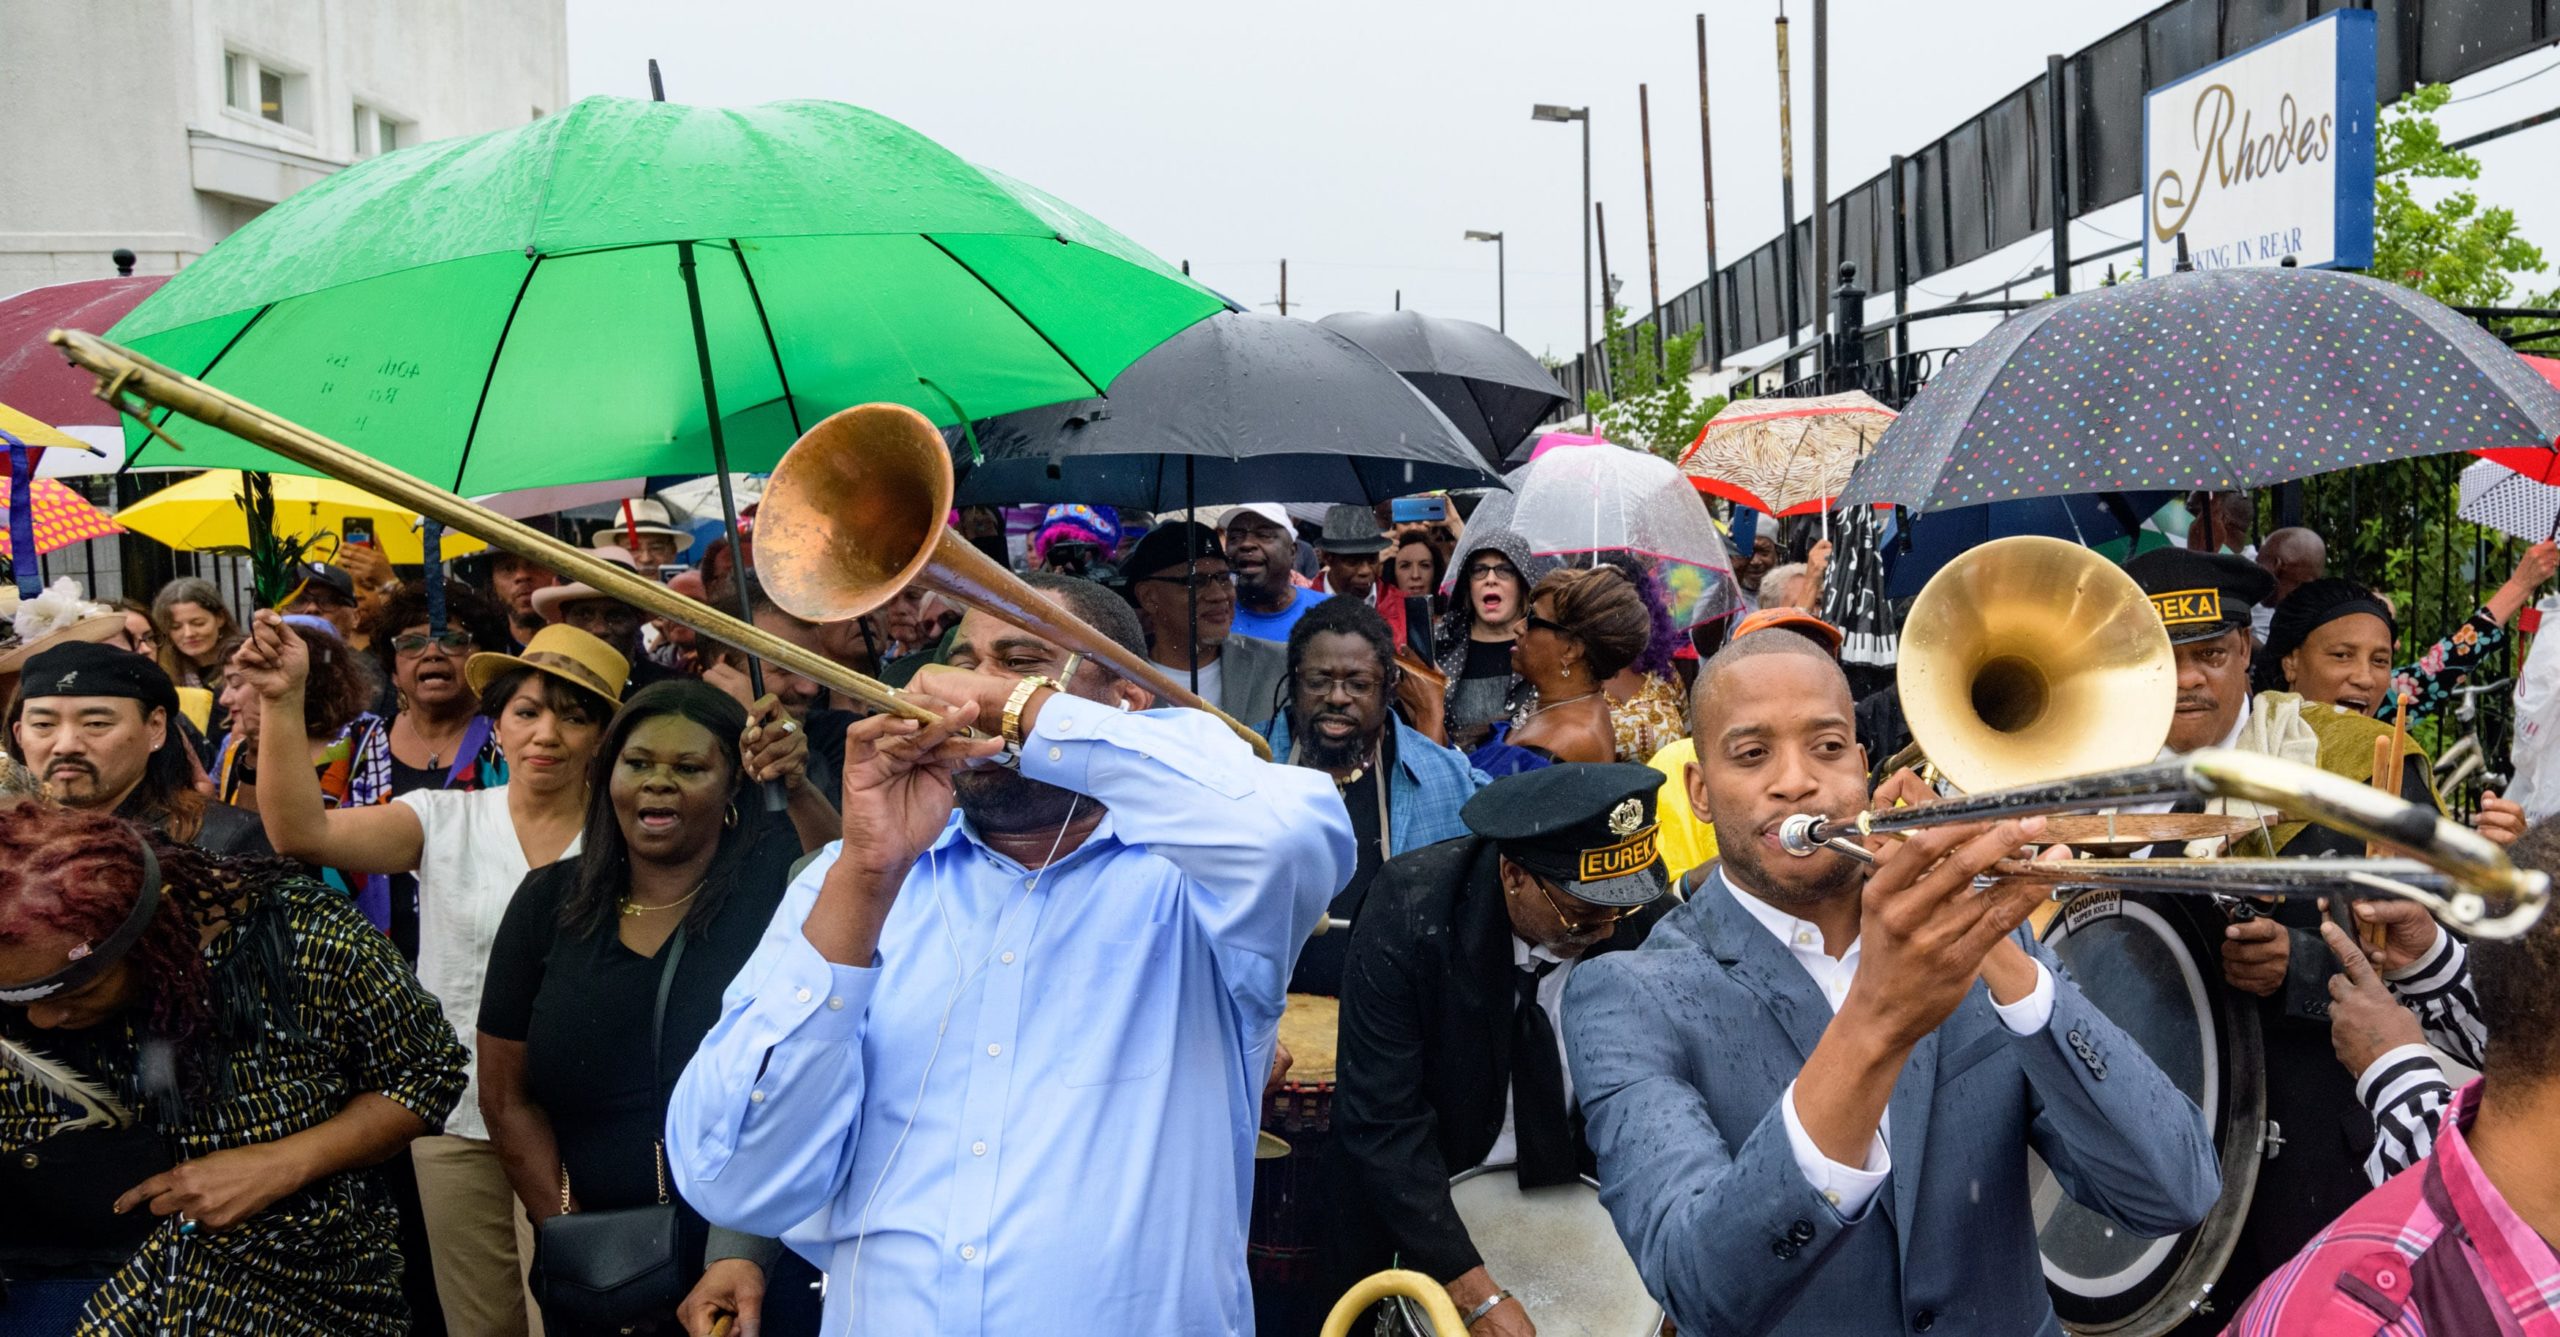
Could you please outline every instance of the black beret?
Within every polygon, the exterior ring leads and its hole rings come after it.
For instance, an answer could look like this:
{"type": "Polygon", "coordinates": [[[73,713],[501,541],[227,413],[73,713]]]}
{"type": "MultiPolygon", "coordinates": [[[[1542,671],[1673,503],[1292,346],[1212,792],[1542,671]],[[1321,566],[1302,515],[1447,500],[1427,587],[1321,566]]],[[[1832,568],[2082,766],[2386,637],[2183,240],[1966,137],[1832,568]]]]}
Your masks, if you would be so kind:
{"type": "Polygon", "coordinates": [[[2274,577],[2250,559],[2227,554],[2197,552],[2181,548],[2163,548],[2137,555],[2123,567],[2150,599],[2163,621],[2173,644],[2205,640],[2251,624],[2253,606],[2267,600],[2274,591],[2274,577]]]}
{"type": "Polygon", "coordinates": [[[20,699],[27,700],[49,697],[116,697],[138,700],[147,709],[157,707],[176,714],[179,702],[172,680],[155,662],[134,652],[109,646],[75,641],[56,646],[33,657],[24,667],[20,681],[20,699]]]}
{"type": "Polygon", "coordinates": [[[1178,521],[1157,526],[1144,535],[1120,564],[1122,577],[1132,580],[1155,575],[1195,559],[1227,560],[1217,532],[1196,522],[1178,521]]]}
{"type": "Polygon", "coordinates": [[[2326,578],[2304,582],[2275,607],[2264,653],[2271,664],[2302,646],[2313,631],[2333,620],[2360,613],[2378,617],[2397,641],[2397,621],[2390,608],[2362,584],[2341,578],[2326,578]]]}
{"type": "Polygon", "coordinates": [[[1663,775],[1646,765],[1562,763],[1505,777],[1474,794],[1461,809],[1462,819],[1472,833],[1495,842],[1506,859],[1556,883],[1574,897],[1599,906],[1630,907],[1649,903],[1663,893],[1667,884],[1657,851],[1656,799],[1663,775]]]}

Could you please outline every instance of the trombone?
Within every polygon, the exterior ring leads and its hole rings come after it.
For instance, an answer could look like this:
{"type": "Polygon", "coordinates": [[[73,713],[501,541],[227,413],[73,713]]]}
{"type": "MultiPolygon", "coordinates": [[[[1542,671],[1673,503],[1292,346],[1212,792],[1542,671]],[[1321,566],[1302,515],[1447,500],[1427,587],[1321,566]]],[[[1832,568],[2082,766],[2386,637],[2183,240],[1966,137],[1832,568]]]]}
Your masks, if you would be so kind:
{"type": "MultiPolygon", "coordinates": [[[[834,413],[804,434],[777,465],[761,507],[759,575],[779,606],[807,620],[823,622],[858,617],[914,582],[1005,620],[1146,687],[1161,702],[1209,712],[1269,760],[1271,751],[1259,734],[1183,688],[1147,662],[1067,613],[943,526],[955,488],[948,450],[924,416],[897,404],[866,404],[834,413]]],[[[914,696],[347,447],[300,425],[87,332],[55,329],[47,337],[74,363],[96,374],[98,397],[156,429],[124,396],[171,409],[500,548],[539,561],[559,573],[650,614],[676,621],[889,714],[931,724],[940,714],[914,696]]]]}
{"type": "Polygon", "coordinates": [[[1827,851],[1873,863],[1858,837],[1901,834],[1938,825],[2107,809],[2162,800],[2245,800],[2407,852],[2408,858],[2003,861],[1988,876],[2049,880],[2060,890],[2094,888],[2220,895],[2398,897],[2416,901],[2451,927],[2488,939],[2518,936],[2540,919],[2550,897],[2550,876],[2514,867],[2497,846],[2473,830],[2362,782],[2279,757],[2215,748],[2158,761],[2174,708],[2175,658],[2164,627],[2138,586],[2110,561],[2084,548],[2047,537],[1994,540],[1965,554],[1934,576],[1913,604],[1904,632],[1896,682],[1919,749],[1960,787],[1979,792],[1841,819],[1806,812],[1784,819],[1778,842],[1797,858],[1827,851]]]}

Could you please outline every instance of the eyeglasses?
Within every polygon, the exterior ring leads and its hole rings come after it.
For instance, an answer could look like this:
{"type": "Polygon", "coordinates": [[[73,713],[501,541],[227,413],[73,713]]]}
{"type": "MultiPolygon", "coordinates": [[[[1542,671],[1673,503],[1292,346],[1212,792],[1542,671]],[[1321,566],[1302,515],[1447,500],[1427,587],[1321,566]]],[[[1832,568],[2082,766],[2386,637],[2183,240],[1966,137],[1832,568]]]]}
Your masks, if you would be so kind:
{"type": "Polygon", "coordinates": [[[1532,878],[1552,911],[1569,932],[1577,936],[1590,930],[1611,927],[1636,913],[1641,907],[1594,907],[1605,911],[1605,918],[1589,919],[1569,912],[1558,902],[1545,877],[1532,874],[1532,878]]]}
{"type": "Polygon", "coordinates": [[[1354,698],[1367,698],[1376,695],[1384,686],[1383,680],[1372,674],[1333,675],[1327,674],[1303,675],[1298,681],[1301,692],[1314,699],[1329,699],[1339,687],[1354,698]]]}
{"type": "Polygon", "coordinates": [[[1229,584],[1229,576],[1226,572],[1195,572],[1187,576],[1158,575],[1138,578],[1136,584],[1159,583],[1194,589],[1208,589],[1229,584]]]}
{"type": "Polygon", "coordinates": [[[441,633],[431,634],[407,633],[392,638],[392,646],[396,654],[413,655],[422,653],[431,645],[455,653],[466,651],[474,645],[471,633],[458,629],[449,629],[441,633]]]}

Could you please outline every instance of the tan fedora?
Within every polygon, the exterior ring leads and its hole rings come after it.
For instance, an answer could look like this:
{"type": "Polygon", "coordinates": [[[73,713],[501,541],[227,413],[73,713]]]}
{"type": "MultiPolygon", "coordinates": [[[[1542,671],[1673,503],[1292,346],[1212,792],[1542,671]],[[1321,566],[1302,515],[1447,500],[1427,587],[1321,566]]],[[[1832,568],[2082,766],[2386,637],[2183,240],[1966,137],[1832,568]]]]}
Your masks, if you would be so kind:
{"type": "Polygon", "coordinates": [[[485,692],[491,682],[513,670],[530,668],[601,696],[612,705],[619,708],[630,670],[627,658],[591,634],[566,625],[550,625],[537,632],[521,655],[486,652],[473,654],[465,665],[465,680],[475,693],[485,692]]]}

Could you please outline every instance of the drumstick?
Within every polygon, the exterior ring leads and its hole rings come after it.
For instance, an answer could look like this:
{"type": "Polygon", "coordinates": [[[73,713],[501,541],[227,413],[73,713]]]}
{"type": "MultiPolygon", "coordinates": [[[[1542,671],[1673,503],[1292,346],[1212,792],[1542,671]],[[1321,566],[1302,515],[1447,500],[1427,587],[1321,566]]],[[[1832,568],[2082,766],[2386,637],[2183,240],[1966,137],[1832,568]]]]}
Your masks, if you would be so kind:
{"type": "Polygon", "coordinates": [[[709,1337],[728,1337],[732,1329],[732,1315],[723,1312],[716,1318],[710,1331],[709,1337]]]}
{"type": "MultiPolygon", "coordinates": [[[[2407,721],[2410,698],[2407,692],[2396,693],[2394,728],[2389,736],[2376,738],[2372,782],[2374,787],[2396,797],[2400,789],[2400,778],[2407,746],[2407,721]]],[[[2387,946],[2388,929],[2382,923],[2356,920],[2358,939],[2368,955],[2379,954],[2387,946]]],[[[2367,855],[2379,855],[2386,852],[2379,845],[2369,842],[2367,855]]]]}

